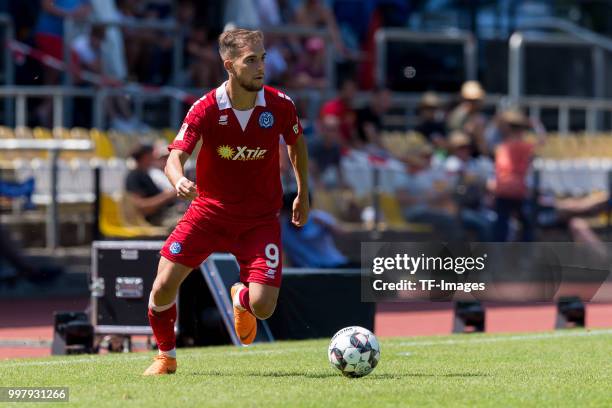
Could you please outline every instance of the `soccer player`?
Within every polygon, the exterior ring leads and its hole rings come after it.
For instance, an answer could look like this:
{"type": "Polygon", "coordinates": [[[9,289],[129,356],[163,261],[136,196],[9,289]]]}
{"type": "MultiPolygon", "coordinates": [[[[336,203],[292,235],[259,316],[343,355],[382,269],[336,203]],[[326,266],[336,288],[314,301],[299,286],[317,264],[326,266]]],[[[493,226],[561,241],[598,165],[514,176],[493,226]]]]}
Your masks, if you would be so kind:
{"type": "Polygon", "coordinates": [[[160,351],[144,375],[170,374],[177,370],[174,325],[177,313],[175,299],[181,282],[213,252],[232,252],[240,264],[240,281],[231,288],[236,333],[243,344],[251,344],[256,337],[257,319],[268,319],[275,309],[281,282],[282,266],[279,214],[282,204],[282,193],[279,164],[279,144],[281,135],[286,144],[296,177],[298,192],[293,204],[292,221],[296,226],[303,226],[307,221],[309,210],[307,176],[307,150],[294,104],[287,95],[263,84],[265,52],[262,32],[239,29],[223,32],[219,38],[219,52],[230,79],[194,103],[187,115],[178,134],[169,147],[170,153],[165,170],[179,197],[194,200],[163,246],[156,278],[150,295],[148,317],[160,351]],[[196,163],[196,183],[184,177],[184,165],[199,140],[203,142],[196,163]]]}

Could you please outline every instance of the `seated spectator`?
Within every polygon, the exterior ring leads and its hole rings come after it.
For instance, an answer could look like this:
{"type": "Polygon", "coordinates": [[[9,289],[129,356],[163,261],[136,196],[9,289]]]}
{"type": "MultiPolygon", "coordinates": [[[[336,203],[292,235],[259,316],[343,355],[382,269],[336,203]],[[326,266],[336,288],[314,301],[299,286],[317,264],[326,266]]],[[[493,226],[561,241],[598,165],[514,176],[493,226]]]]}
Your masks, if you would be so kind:
{"type": "Polygon", "coordinates": [[[385,88],[378,88],[373,91],[368,105],[356,111],[358,143],[363,149],[371,154],[382,157],[389,157],[390,153],[383,147],[381,134],[383,127],[383,117],[388,112],[392,105],[391,92],[385,88]]]}
{"type": "Polygon", "coordinates": [[[320,210],[312,209],[309,214],[309,218],[306,224],[300,228],[291,223],[291,214],[293,206],[294,194],[289,193],[284,195],[283,215],[281,221],[283,247],[286,255],[292,266],[299,267],[324,268],[340,268],[348,266],[348,260],[338,249],[334,241],[334,236],[342,235],[346,233],[332,215],[320,210]]]}
{"type": "Polygon", "coordinates": [[[576,242],[587,244],[593,248],[601,255],[607,254],[607,246],[603,241],[593,230],[586,218],[596,216],[603,211],[609,212],[611,202],[609,193],[595,193],[585,197],[577,198],[569,198],[558,200],[555,204],[555,208],[558,216],[562,221],[566,221],[573,239],[576,242]]]}
{"type": "Polygon", "coordinates": [[[444,165],[445,170],[455,186],[455,199],[460,212],[460,218],[465,229],[476,231],[479,242],[489,242],[493,240],[493,222],[496,216],[490,210],[485,207],[485,202],[488,181],[493,177],[493,164],[489,158],[481,156],[474,159],[472,152],[472,147],[469,137],[461,132],[455,130],[449,138],[449,144],[452,155],[447,158],[444,165]]]}
{"type": "Polygon", "coordinates": [[[444,168],[448,174],[456,177],[461,176],[466,177],[482,185],[484,191],[487,184],[494,176],[494,163],[487,157],[482,156],[474,157],[473,152],[473,146],[469,137],[462,132],[458,131],[453,131],[449,137],[448,144],[450,156],[448,156],[444,163],[444,168]]]}
{"type": "Polygon", "coordinates": [[[174,189],[162,190],[156,185],[149,173],[155,162],[154,151],[152,145],[141,145],[136,147],[131,156],[136,161],[136,168],[130,171],[127,176],[125,186],[128,196],[136,208],[144,217],[151,224],[159,226],[170,224],[177,219],[171,214],[169,210],[176,201],[176,193],[174,189]]]}
{"type": "Polygon", "coordinates": [[[154,144],[153,151],[154,163],[150,168],[148,174],[159,189],[163,191],[170,190],[174,190],[174,187],[166,176],[164,171],[169,154],[167,144],[162,140],[160,140],[154,144]]]}
{"type": "Polygon", "coordinates": [[[340,166],[341,157],[340,132],[340,124],[337,117],[328,115],[320,119],[317,127],[318,135],[309,145],[310,167],[310,172],[313,178],[315,188],[319,186],[330,187],[336,187],[342,184],[340,166]]]}
{"type": "Polygon", "coordinates": [[[494,183],[495,207],[497,214],[497,221],[495,227],[495,237],[497,241],[502,242],[507,240],[508,236],[510,215],[517,214],[522,224],[522,241],[529,242],[533,240],[533,227],[530,214],[528,210],[528,193],[527,178],[529,169],[534,156],[534,144],[524,140],[525,131],[531,127],[527,118],[519,111],[510,110],[502,113],[501,118],[504,124],[505,133],[503,141],[497,148],[495,154],[495,168],[496,178],[494,183]]]}
{"type": "Polygon", "coordinates": [[[443,169],[432,167],[431,162],[433,151],[428,145],[424,145],[405,159],[406,165],[406,174],[398,185],[397,196],[399,201],[402,206],[406,219],[411,222],[431,224],[442,240],[455,241],[462,239],[462,231],[457,212],[457,206],[453,199],[453,186],[443,169]]]}
{"type": "Polygon", "coordinates": [[[417,124],[414,130],[422,135],[433,145],[436,150],[436,154],[441,154],[445,155],[447,147],[446,142],[446,126],[444,120],[444,113],[442,110],[442,103],[436,93],[432,92],[425,92],[422,97],[418,107],[418,115],[417,124]]]}
{"type": "Polygon", "coordinates": [[[106,30],[104,26],[93,25],[89,34],[82,34],[76,37],[71,44],[72,50],[78,58],[79,68],[88,71],[90,71],[99,75],[103,74],[102,65],[102,56],[101,52],[102,44],[105,39],[106,30]]]}
{"type": "Polygon", "coordinates": [[[463,83],[461,90],[461,103],[448,115],[447,126],[448,130],[461,130],[471,138],[475,155],[488,155],[488,147],[485,138],[485,131],[487,120],[485,116],[482,112],[482,103],[485,96],[485,92],[479,82],[474,80],[463,83]]]}
{"type": "Polygon", "coordinates": [[[351,78],[343,78],[340,89],[337,97],[325,103],[321,109],[319,117],[329,116],[334,116],[338,118],[340,122],[341,141],[343,146],[347,146],[351,145],[355,142],[356,122],[356,114],[352,105],[357,91],[357,87],[355,81],[351,78]]]}

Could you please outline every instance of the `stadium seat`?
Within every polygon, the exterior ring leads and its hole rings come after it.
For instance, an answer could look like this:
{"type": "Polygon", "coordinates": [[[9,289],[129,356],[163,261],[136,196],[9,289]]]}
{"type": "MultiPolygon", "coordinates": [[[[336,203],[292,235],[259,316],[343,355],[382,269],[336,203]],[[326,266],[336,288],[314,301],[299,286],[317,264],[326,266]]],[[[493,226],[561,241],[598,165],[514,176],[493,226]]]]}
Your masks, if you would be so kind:
{"type": "Polygon", "coordinates": [[[432,228],[426,224],[421,224],[409,223],[405,218],[402,212],[400,203],[394,195],[385,193],[380,193],[379,198],[380,209],[387,227],[394,229],[405,230],[417,233],[428,233],[432,232],[432,228]]]}
{"type": "Polygon", "coordinates": [[[51,139],[54,137],[52,133],[49,129],[41,127],[35,127],[32,132],[35,139],[51,139]]]}
{"type": "Polygon", "coordinates": [[[108,159],[112,158],[116,156],[114,148],[109,138],[105,132],[97,129],[92,129],[90,133],[92,141],[95,143],[95,153],[97,157],[104,159],[108,159]]]}
{"type": "Polygon", "coordinates": [[[69,134],[71,139],[76,139],[91,140],[90,131],[87,129],[80,127],[75,127],[70,129],[69,134]]]}
{"type": "Polygon", "coordinates": [[[34,138],[32,129],[26,126],[17,126],[15,129],[14,133],[16,138],[21,139],[32,139],[34,138]]]}
{"type": "Polygon", "coordinates": [[[15,138],[15,135],[13,129],[9,127],[4,126],[0,126],[0,139],[10,139],[15,138]]]}
{"type": "Polygon", "coordinates": [[[163,138],[169,143],[171,143],[174,139],[176,137],[177,131],[174,129],[166,128],[162,130],[163,138]]]}
{"type": "Polygon", "coordinates": [[[160,230],[154,227],[148,228],[149,227],[134,226],[130,225],[125,222],[120,204],[121,200],[115,200],[112,196],[105,194],[101,194],[100,201],[100,206],[99,227],[102,234],[107,237],[127,238],[160,236],[160,230]]]}
{"type": "Polygon", "coordinates": [[[167,235],[167,229],[163,227],[156,227],[149,223],[137,210],[129,196],[123,193],[119,202],[123,218],[127,225],[131,227],[138,227],[146,229],[147,235],[156,236],[162,236],[167,235]]]}

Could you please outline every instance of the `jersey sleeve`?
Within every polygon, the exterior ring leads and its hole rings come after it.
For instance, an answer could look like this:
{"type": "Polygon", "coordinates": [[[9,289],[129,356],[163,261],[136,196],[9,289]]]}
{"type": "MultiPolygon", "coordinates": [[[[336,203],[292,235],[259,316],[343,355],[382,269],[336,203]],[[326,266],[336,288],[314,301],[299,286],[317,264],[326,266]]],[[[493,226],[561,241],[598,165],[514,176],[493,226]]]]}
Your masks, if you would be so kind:
{"type": "Polygon", "coordinates": [[[188,112],[177,135],[172,143],[168,147],[169,151],[176,149],[186,152],[190,154],[192,153],[197,143],[204,134],[205,114],[205,110],[202,98],[201,99],[194,103],[188,112]]]}
{"type": "Polygon", "coordinates": [[[287,111],[288,118],[286,127],[283,130],[283,137],[287,145],[292,145],[296,142],[298,137],[302,134],[303,130],[302,126],[297,115],[296,107],[292,101],[286,104],[288,106],[287,111]]]}

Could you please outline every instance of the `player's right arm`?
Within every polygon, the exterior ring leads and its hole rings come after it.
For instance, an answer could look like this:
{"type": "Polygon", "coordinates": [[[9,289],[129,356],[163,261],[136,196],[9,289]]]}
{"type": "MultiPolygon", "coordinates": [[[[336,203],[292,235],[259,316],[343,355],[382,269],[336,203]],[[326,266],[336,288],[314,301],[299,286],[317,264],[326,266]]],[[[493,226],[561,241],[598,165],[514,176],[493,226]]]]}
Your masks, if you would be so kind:
{"type": "Polygon", "coordinates": [[[177,197],[184,199],[195,199],[197,196],[197,190],[194,182],[186,178],[184,174],[184,166],[204,132],[204,122],[205,110],[201,103],[205,98],[201,98],[192,105],[185,118],[179,132],[174,140],[168,147],[170,153],[165,168],[165,174],[176,190],[177,197]]]}
{"type": "Polygon", "coordinates": [[[165,168],[165,174],[175,188],[177,197],[190,200],[196,198],[197,194],[195,183],[185,177],[184,172],[184,166],[190,155],[189,153],[178,149],[173,149],[170,153],[165,168]]]}

